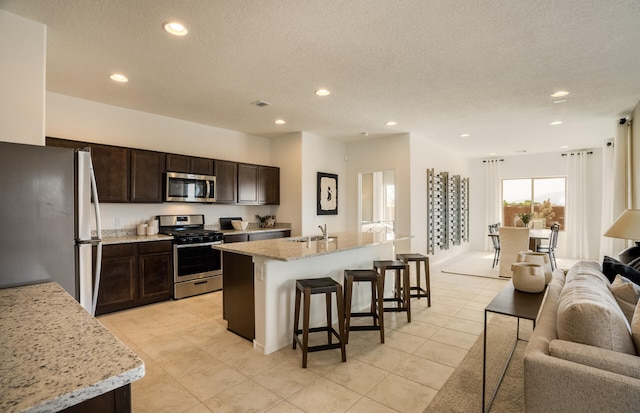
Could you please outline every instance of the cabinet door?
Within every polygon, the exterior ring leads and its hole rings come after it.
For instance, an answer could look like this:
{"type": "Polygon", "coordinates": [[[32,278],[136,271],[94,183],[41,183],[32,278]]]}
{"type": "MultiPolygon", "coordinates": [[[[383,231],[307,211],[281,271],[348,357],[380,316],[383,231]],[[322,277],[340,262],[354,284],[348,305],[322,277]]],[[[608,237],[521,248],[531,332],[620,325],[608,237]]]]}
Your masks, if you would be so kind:
{"type": "Polygon", "coordinates": [[[276,167],[262,166],[258,166],[258,188],[259,202],[260,204],[279,205],[280,201],[279,197],[280,193],[280,169],[276,167]]]}
{"type": "Polygon", "coordinates": [[[182,155],[172,154],[166,154],[166,170],[170,172],[176,172],[189,173],[190,169],[190,157],[182,155]]]}
{"type": "Polygon", "coordinates": [[[214,169],[213,160],[211,159],[195,157],[190,157],[190,169],[191,173],[202,175],[213,175],[214,169]]]}
{"type": "Polygon", "coordinates": [[[130,154],[128,148],[91,144],[91,156],[95,174],[99,200],[101,202],[129,202],[129,158],[130,154]]]}
{"type": "Polygon", "coordinates": [[[284,230],[282,231],[270,231],[258,232],[249,234],[249,241],[261,240],[282,238],[290,236],[290,230],[284,230]]]}
{"type": "Polygon", "coordinates": [[[237,202],[245,204],[258,204],[258,165],[238,164],[238,195],[237,202]]]}
{"type": "Polygon", "coordinates": [[[215,166],[216,184],[216,203],[236,203],[237,172],[237,163],[228,161],[216,160],[214,162],[215,166]]]}
{"type": "Polygon", "coordinates": [[[131,195],[130,200],[133,202],[153,202],[158,203],[162,202],[162,174],[164,170],[165,160],[164,153],[139,150],[131,150],[131,195]]]}
{"type": "Polygon", "coordinates": [[[45,141],[46,146],[62,147],[66,148],[77,149],[89,148],[89,144],[84,142],[63,139],[50,137],[46,137],[46,143],[45,141]]]}
{"type": "Polygon", "coordinates": [[[138,297],[137,280],[137,270],[135,262],[134,244],[121,244],[117,245],[107,245],[103,246],[103,253],[102,266],[96,311],[96,315],[104,314],[109,312],[121,310],[135,306],[138,297]]]}
{"type": "Polygon", "coordinates": [[[163,245],[145,245],[148,244],[165,244],[165,242],[150,242],[138,244],[139,287],[141,304],[166,300],[170,299],[173,282],[173,270],[171,246],[171,242],[167,242],[169,248],[163,248],[163,245]],[[154,252],[146,253],[151,247],[154,252]]]}
{"type": "Polygon", "coordinates": [[[224,238],[224,243],[244,242],[248,241],[248,235],[246,234],[233,234],[229,235],[225,235],[224,238]]]}
{"type": "Polygon", "coordinates": [[[254,268],[251,256],[224,252],[223,257],[223,317],[227,322],[227,329],[249,340],[255,339],[255,315],[254,292],[254,268]]]}

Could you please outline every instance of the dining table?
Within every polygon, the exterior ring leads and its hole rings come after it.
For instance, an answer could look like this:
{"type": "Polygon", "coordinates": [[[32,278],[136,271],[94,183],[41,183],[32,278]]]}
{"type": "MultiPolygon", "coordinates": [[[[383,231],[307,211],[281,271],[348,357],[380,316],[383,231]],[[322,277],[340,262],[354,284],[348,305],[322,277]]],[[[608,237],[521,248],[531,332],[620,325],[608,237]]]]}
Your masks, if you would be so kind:
{"type": "MultiPolygon", "coordinates": [[[[551,233],[551,229],[529,229],[529,249],[532,251],[537,251],[538,246],[540,246],[542,241],[549,239],[551,233]]],[[[491,237],[499,237],[499,232],[489,233],[488,236],[491,237]]]]}

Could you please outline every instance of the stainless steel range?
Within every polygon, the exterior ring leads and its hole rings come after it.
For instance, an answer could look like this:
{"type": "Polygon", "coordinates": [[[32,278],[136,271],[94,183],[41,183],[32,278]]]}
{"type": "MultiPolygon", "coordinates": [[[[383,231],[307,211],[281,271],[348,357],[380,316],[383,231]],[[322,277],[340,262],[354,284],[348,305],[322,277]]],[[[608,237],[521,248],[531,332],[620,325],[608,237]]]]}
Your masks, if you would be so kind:
{"type": "Polygon", "coordinates": [[[212,248],[212,245],[223,243],[224,236],[220,231],[204,230],[204,215],[158,215],[160,233],[174,236],[173,252],[174,272],[174,289],[173,298],[178,299],[222,289],[222,265],[221,252],[212,248]]]}

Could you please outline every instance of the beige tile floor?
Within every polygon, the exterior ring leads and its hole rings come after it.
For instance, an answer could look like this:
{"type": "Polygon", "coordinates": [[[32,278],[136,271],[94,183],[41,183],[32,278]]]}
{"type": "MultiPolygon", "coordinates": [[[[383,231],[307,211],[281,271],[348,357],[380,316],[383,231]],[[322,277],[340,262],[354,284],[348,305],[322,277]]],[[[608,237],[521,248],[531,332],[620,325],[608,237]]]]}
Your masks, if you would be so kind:
{"type": "Polygon", "coordinates": [[[175,301],[170,301],[103,316],[98,319],[145,361],[146,376],[132,385],[133,411],[137,413],[184,412],[192,413],[221,412],[266,412],[273,413],[296,412],[347,412],[351,413],[422,412],[464,357],[483,329],[483,309],[505,284],[505,280],[442,273],[432,266],[432,307],[427,307],[427,299],[412,299],[412,323],[407,323],[405,313],[385,313],[385,344],[380,344],[378,331],[352,332],[347,349],[347,363],[340,362],[339,350],[309,353],[308,369],[301,369],[301,352],[288,347],[266,356],[254,351],[251,343],[227,331],[222,315],[222,292],[217,292],[175,301]]]}

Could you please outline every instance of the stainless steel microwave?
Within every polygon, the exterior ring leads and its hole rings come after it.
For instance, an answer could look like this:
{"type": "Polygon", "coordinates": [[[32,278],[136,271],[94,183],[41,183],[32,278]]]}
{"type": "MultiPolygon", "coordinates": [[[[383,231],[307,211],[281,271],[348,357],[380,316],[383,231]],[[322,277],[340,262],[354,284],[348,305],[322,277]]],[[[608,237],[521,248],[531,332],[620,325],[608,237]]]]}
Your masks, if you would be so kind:
{"type": "Polygon", "coordinates": [[[165,201],[170,202],[185,202],[208,203],[215,202],[216,186],[216,177],[212,176],[172,172],[167,172],[166,175],[165,201]]]}

